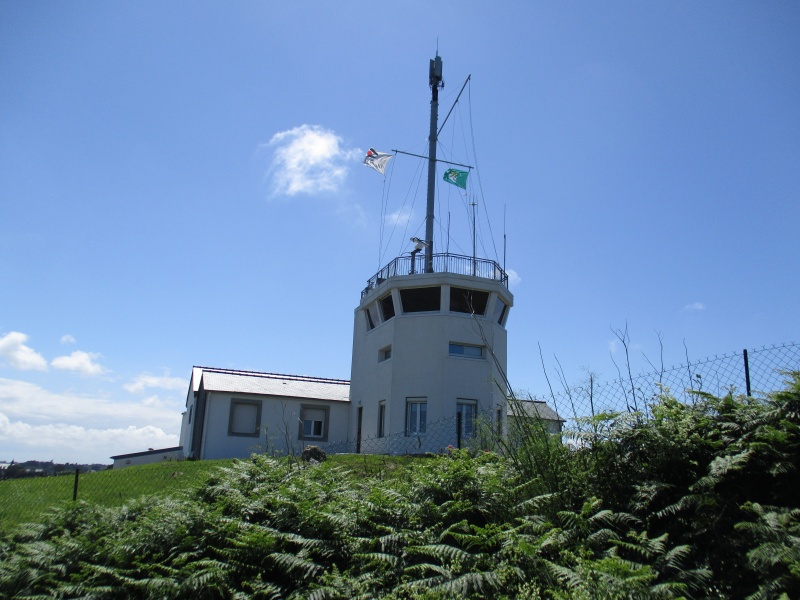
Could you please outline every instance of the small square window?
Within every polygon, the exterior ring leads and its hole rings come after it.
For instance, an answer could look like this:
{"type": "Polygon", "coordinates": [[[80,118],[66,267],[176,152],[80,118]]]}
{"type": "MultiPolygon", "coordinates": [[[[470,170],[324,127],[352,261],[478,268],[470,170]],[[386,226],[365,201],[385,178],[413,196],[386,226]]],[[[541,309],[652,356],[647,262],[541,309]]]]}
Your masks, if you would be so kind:
{"type": "Polygon", "coordinates": [[[392,350],[391,346],[387,346],[379,351],[379,356],[378,361],[381,362],[388,360],[392,357],[392,350]]]}
{"type": "Polygon", "coordinates": [[[299,439],[308,440],[327,441],[328,435],[329,411],[328,407],[309,405],[301,405],[300,418],[299,439]]]}
{"type": "Polygon", "coordinates": [[[238,400],[231,400],[229,422],[228,435],[233,436],[254,437],[258,437],[260,432],[260,428],[262,404],[260,401],[238,400]]]}

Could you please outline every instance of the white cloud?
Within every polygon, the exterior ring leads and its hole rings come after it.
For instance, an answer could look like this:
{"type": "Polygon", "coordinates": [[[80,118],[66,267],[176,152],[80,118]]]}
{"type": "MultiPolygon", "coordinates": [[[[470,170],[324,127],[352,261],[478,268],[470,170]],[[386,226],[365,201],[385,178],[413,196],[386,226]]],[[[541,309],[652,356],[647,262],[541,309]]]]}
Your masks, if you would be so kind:
{"type": "Polygon", "coordinates": [[[682,312],[687,312],[700,311],[705,310],[705,305],[700,302],[694,302],[683,307],[682,312]]]}
{"type": "Polygon", "coordinates": [[[175,447],[178,443],[178,434],[167,434],[163,429],[151,425],[114,427],[105,429],[84,427],[60,422],[36,425],[21,421],[12,421],[0,411],[0,457],[4,460],[52,460],[56,462],[99,463],[110,464],[110,456],[154,448],[175,447]]]}
{"type": "Polygon", "coordinates": [[[146,374],[141,374],[133,381],[128,383],[123,386],[126,390],[132,393],[139,393],[148,388],[156,388],[170,390],[186,390],[188,386],[188,380],[180,377],[158,376],[154,376],[146,374]]]}
{"type": "Polygon", "coordinates": [[[18,332],[11,332],[0,338],[0,358],[4,359],[11,367],[21,370],[32,370],[47,371],[47,362],[41,355],[25,344],[28,339],[28,335],[18,332]]]}
{"type": "Polygon", "coordinates": [[[76,340],[72,335],[66,334],[61,337],[60,341],[62,345],[71,344],[77,343],[76,342],[76,340]]]}
{"type": "Polygon", "coordinates": [[[413,212],[411,207],[403,207],[385,216],[386,223],[391,225],[404,224],[409,221],[410,221],[413,216],[413,212]]]}
{"type": "Polygon", "coordinates": [[[28,382],[0,378],[0,460],[54,460],[58,462],[92,462],[109,463],[109,456],[155,448],[177,446],[183,406],[181,399],[161,399],[153,396],[137,402],[119,402],[105,397],[53,392],[28,382]]]}
{"type": "Polygon", "coordinates": [[[333,132],[317,125],[304,124],[289,130],[277,133],[273,136],[268,145],[275,148],[270,171],[272,176],[274,193],[292,196],[299,194],[312,194],[322,192],[337,192],[348,173],[347,163],[360,155],[361,151],[357,149],[345,149],[342,145],[342,139],[333,132]]]}
{"type": "Polygon", "coordinates": [[[83,395],[71,392],[52,392],[37,385],[25,381],[0,378],[0,411],[12,419],[18,419],[36,424],[62,423],[79,425],[83,427],[104,429],[133,426],[140,427],[154,423],[164,426],[171,425],[177,430],[180,426],[183,403],[180,397],[155,407],[140,401],[123,402],[100,396],[83,395]]]}
{"type": "Polygon", "coordinates": [[[508,276],[509,280],[509,287],[517,286],[522,281],[520,277],[517,272],[509,268],[506,272],[508,276]]]}
{"type": "Polygon", "coordinates": [[[57,369],[71,371],[86,375],[100,375],[108,371],[107,369],[94,361],[101,356],[95,353],[89,353],[82,351],[75,351],[67,356],[61,356],[56,358],[51,361],[51,366],[57,369]]]}

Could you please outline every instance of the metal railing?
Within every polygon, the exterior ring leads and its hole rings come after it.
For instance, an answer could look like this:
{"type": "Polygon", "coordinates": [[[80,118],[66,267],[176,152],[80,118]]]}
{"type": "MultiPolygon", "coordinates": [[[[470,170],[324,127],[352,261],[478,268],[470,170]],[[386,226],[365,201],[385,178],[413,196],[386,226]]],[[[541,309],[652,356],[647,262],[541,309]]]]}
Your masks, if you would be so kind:
{"type": "MultiPolygon", "coordinates": [[[[447,273],[473,276],[498,281],[508,288],[508,275],[497,262],[493,260],[447,253],[433,254],[433,273],[447,273]]],[[[385,266],[368,280],[367,287],[361,292],[361,298],[365,297],[369,292],[384,281],[393,277],[416,274],[424,272],[424,257],[411,254],[397,257],[385,266]]]]}

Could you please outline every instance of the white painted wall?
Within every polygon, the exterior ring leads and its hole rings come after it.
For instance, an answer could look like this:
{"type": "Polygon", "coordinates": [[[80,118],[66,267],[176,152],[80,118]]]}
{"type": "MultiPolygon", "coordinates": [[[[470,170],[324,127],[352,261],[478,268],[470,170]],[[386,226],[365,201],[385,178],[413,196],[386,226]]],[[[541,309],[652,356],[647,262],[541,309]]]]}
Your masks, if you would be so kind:
{"type": "MultiPolygon", "coordinates": [[[[362,439],[373,438],[378,434],[379,402],[386,400],[386,434],[405,432],[406,399],[410,397],[427,397],[427,421],[430,425],[441,419],[455,417],[458,398],[478,400],[478,410],[490,410],[505,403],[504,386],[500,369],[505,372],[507,361],[507,335],[505,327],[493,319],[495,302],[500,298],[511,308],[514,296],[500,283],[478,277],[441,273],[393,277],[380,284],[365,297],[355,311],[351,381],[351,409],[350,436],[355,439],[357,428],[357,409],[363,407],[361,427],[362,439]],[[441,286],[441,311],[435,312],[402,314],[399,289],[403,288],[441,286]],[[486,291],[490,293],[485,317],[449,311],[449,287],[455,287],[486,291]],[[368,308],[372,309],[373,318],[380,313],[376,303],[388,293],[393,294],[396,312],[394,317],[370,330],[363,312],[368,308]],[[482,359],[449,356],[449,342],[487,347],[482,359]],[[380,351],[390,345],[392,349],[392,358],[379,363],[380,351]],[[489,355],[493,350],[497,362],[489,355]]],[[[421,439],[417,440],[417,451],[438,451],[450,444],[455,444],[455,426],[451,439],[421,439]]]]}
{"type": "Polygon", "coordinates": [[[327,441],[337,441],[346,439],[348,434],[349,402],[344,402],[289,398],[280,398],[247,394],[208,392],[206,398],[206,415],[200,459],[245,458],[254,453],[265,453],[279,455],[290,453],[299,453],[305,446],[312,445],[324,446],[327,442],[319,439],[302,439],[300,432],[300,416],[302,406],[314,406],[328,409],[327,441]],[[231,402],[236,399],[261,402],[261,416],[258,437],[237,436],[229,434],[231,402]]]}

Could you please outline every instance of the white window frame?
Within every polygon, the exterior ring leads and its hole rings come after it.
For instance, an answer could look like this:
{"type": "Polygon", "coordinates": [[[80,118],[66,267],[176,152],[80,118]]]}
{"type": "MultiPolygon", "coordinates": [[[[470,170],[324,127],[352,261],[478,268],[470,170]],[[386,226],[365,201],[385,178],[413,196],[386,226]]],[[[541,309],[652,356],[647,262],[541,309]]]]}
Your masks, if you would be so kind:
{"type": "Polygon", "coordinates": [[[407,436],[421,436],[426,434],[427,408],[427,397],[408,397],[406,400],[406,424],[405,428],[407,436]]]}
{"type": "Polygon", "coordinates": [[[262,402],[258,400],[249,400],[232,398],[230,404],[228,431],[228,435],[234,437],[260,437],[262,407],[262,402]],[[241,406],[256,406],[256,413],[253,431],[243,431],[234,429],[236,421],[236,409],[241,406]]]}
{"type": "Polygon", "coordinates": [[[321,442],[326,442],[328,438],[330,418],[330,407],[321,405],[302,404],[300,408],[299,421],[299,426],[298,439],[321,442]],[[322,421],[315,419],[306,419],[306,411],[320,411],[324,412],[322,421]],[[320,423],[320,434],[314,434],[314,423],[320,423]],[[311,423],[311,433],[306,433],[306,424],[311,423]]]}
{"type": "Polygon", "coordinates": [[[485,358],[484,346],[467,344],[456,342],[450,342],[448,350],[450,356],[452,357],[468,359],[477,359],[479,360],[485,358]]]}
{"type": "Polygon", "coordinates": [[[392,355],[392,346],[390,345],[379,350],[379,354],[378,361],[379,363],[391,359],[392,355]]]}

